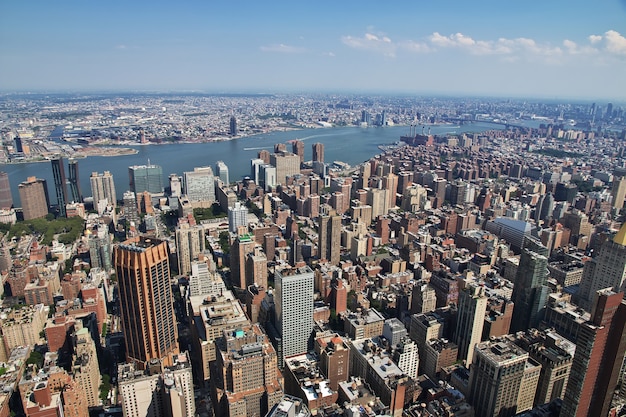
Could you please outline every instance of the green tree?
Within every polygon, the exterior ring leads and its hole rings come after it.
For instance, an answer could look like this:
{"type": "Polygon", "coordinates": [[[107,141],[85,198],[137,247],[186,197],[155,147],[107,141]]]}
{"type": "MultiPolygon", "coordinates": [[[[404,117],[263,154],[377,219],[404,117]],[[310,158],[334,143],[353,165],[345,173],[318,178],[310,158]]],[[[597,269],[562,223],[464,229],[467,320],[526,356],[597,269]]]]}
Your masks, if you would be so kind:
{"type": "Polygon", "coordinates": [[[107,374],[102,374],[102,382],[100,386],[100,398],[103,402],[106,401],[108,395],[111,387],[110,382],[110,376],[107,374]]]}

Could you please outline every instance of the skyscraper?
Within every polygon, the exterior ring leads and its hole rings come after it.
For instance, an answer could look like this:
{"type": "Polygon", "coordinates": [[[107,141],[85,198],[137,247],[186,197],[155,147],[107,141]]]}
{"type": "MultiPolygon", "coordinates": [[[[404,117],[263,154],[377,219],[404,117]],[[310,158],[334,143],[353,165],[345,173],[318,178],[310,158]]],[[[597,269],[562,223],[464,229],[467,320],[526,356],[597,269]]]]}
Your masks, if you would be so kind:
{"type": "Polygon", "coordinates": [[[246,288],[246,259],[248,254],[254,252],[254,248],[256,245],[252,235],[245,234],[237,237],[233,243],[230,256],[231,268],[230,278],[233,285],[239,288],[246,288]]]}
{"type": "Polygon", "coordinates": [[[626,222],[614,237],[605,241],[598,251],[597,255],[585,263],[579,291],[574,299],[576,304],[588,311],[591,311],[596,293],[599,289],[612,288],[616,291],[624,291],[624,285],[626,278],[626,222]]]}
{"type": "Polygon", "coordinates": [[[37,178],[33,176],[18,185],[18,190],[23,211],[24,220],[28,220],[36,218],[44,217],[48,214],[49,200],[46,180],[37,178]]]}
{"type": "Polygon", "coordinates": [[[319,219],[318,246],[318,258],[329,260],[331,264],[338,265],[340,260],[341,240],[341,216],[337,215],[321,215],[319,219]]]}
{"type": "Polygon", "coordinates": [[[159,194],[163,192],[162,172],[162,168],[157,165],[147,164],[149,165],[132,166],[128,168],[129,172],[129,182],[130,190],[135,193],[140,193],[147,191],[153,194],[159,194]]]}
{"type": "Polygon", "coordinates": [[[470,402],[475,408],[476,415],[483,417],[507,417],[515,415],[517,410],[517,403],[524,373],[529,356],[524,350],[507,340],[498,340],[496,341],[479,343],[476,347],[473,364],[470,371],[470,402]]]}
{"type": "Polygon", "coordinates": [[[314,162],[318,162],[323,163],[324,161],[324,145],[321,143],[316,143],[312,145],[312,161],[314,162]]]}
{"type": "Polygon", "coordinates": [[[525,237],[516,276],[512,296],[512,300],[515,306],[513,313],[511,325],[511,332],[515,332],[532,328],[538,328],[544,314],[548,293],[547,281],[548,273],[547,267],[548,259],[548,249],[538,241],[532,238],[525,237]]]}
{"type": "Polygon", "coordinates": [[[167,241],[142,237],[137,237],[126,241],[114,248],[113,260],[118,280],[122,330],[125,338],[127,361],[135,364],[141,369],[145,369],[147,363],[153,359],[160,359],[165,366],[172,366],[172,355],[179,353],[177,341],[177,329],[174,312],[169,263],[169,251],[167,241]]]}
{"type": "Polygon", "coordinates": [[[288,269],[275,272],[275,290],[274,295],[276,315],[276,326],[281,338],[282,347],[278,359],[279,367],[282,367],[284,358],[308,352],[308,341],[313,328],[313,305],[314,283],[313,271],[307,266],[298,268],[288,269]]]}
{"type": "Polygon", "coordinates": [[[304,142],[300,140],[294,140],[292,143],[292,152],[297,155],[299,156],[301,165],[304,161],[304,142]]]}
{"type": "Polygon", "coordinates": [[[467,368],[472,364],[474,353],[474,348],[481,340],[486,310],[488,299],[484,292],[484,287],[470,282],[464,282],[464,288],[459,291],[458,312],[456,327],[454,334],[454,340],[458,347],[458,354],[459,360],[464,360],[467,368]]]}
{"type": "Polygon", "coordinates": [[[216,201],[215,194],[215,185],[212,167],[195,167],[192,172],[184,172],[184,178],[185,192],[190,202],[195,203],[205,203],[206,205],[210,205],[216,201]]]}
{"type": "Polygon", "coordinates": [[[56,198],[60,216],[65,217],[66,215],[65,207],[67,202],[67,196],[66,179],[64,167],[63,158],[59,158],[51,160],[55,189],[56,198]]]}
{"type": "Polygon", "coordinates": [[[103,200],[106,200],[108,204],[115,207],[117,202],[116,197],[116,193],[114,181],[112,174],[108,171],[104,171],[102,175],[97,172],[92,172],[90,179],[94,207],[98,207],[98,203],[103,200]]]}
{"type": "Polygon", "coordinates": [[[175,233],[176,241],[176,249],[178,265],[178,273],[182,275],[186,275],[190,274],[193,260],[197,259],[199,254],[205,250],[205,242],[204,229],[202,225],[195,226],[191,226],[187,223],[181,223],[179,227],[178,226],[175,233]]]}
{"type": "Polygon", "coordinates": [[[613,182],[611,194],[613,198],[612,203],[613,208],[620,210],[624,207],[624,200],[626,197],[626,177],[616,177],[613,182]]]}
{"type": "Polygon", "coordinates": [[[80,188],[79,171],[78,166],[78,162],[74,159],[70,159],[68,163],[69,177],[70,193],[72,197],[72,202],[82,202],[82,194],[80,188]]]}
{"type": "Polygon", "coordinates": [[[607,288],[596,292],[590,321],[580,324],[576,344],[576,349],[568,382],[566,387],[561,415],[577,417],[588,416],[608,416],[612,397],[617,385],[618,377],[626,348],[626,338],[622,335],[626,327],[626,304],[623,300],[623,292],[616,293],[607,288]]]}
{"type": "Polygon", "coordinates": [[[229,173],[228,166],[222,161],[217,161],[215,167],[215,175],[220,178],[220,180],[226,185],[230,184],[229,183],[229,173]]]}
{"type": "Polygon", "coordinates": [[[236,202],[234,207],[228,207],[228,213],[229,231],[232,233],[237,233],[239,227],[248,225],[248,208],[240,202],[236,202]]]}
{"type": "Polygon", "coordinates": [[[7,209],[13,207],[13,201],[9,179],[7,172],[0,171],[0,209],[7,209]]]}
{"type": "Polygon", "coordinates": [[[276,154],[272,154],[270,158],[270,162],[276,169],[276,181],[280,184],[286,185],[286,178],[296,175],[300,173],[300,159],[297,155],[287,152],[281,152],[276,154]]]}
{"type": "Polygon", "coordinates": [[[232,136],[236,136],[238,132],[237,120],[236,119],[234,115],[230,117],[229,124],[229,134],[232,136]]]}

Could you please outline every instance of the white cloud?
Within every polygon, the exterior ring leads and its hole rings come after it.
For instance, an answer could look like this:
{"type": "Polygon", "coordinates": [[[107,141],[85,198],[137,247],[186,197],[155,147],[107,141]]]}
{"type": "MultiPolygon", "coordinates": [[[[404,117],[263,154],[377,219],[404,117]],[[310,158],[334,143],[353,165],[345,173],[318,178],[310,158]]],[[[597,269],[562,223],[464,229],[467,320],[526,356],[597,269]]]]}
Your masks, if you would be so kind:
{"type": "Polygon", "coordinates": [[[621,55],[626,55],[626,38],[618,32],[614,30],[610,30],[606,32],[604,37],[606,45],[606,50],[611,53],[621,55]]]}
{"type": "Polygon", "coordinates": [[[288,53],[286,54],[295,53],[301,53],[305,52],[305,48],[298,47],[282,44],[270,44],[272,45],[261,46],[260,49],[261,51],[265,52],[288,53]]]}
{"type": "Polygon", "coordinates": [[[590,43],[594,44],[599,42],[602,40],[602,36],[600,35],[590,35],[588,38],[590,42],[590,43]]]}
{"type": "Polygon", "coordinates": [[[445,49],[457,49],[473,55],[498,55],[508,62],[512,62],[522,59],[533,60],[540,59],[546,62],[557,63],[567,56],[596,55],[602,53],[621,56],[626,54],[626,38],[614,30],[609,30],[603,35],[591,35],[587,38],[588,42],[578,43],[569,39],[564,39],[560,46],[545,42],[539,42],[533,39],[525,37],[511,38],[500,38],[492,40],[479,40],[459,32],[447,35],[436,32],[427,37],[425,41],[406,40],[394,42],[389,37],[368,32],[363,37],[345,36],[341,38],[344,44],[355,49],[370,50],[391,57],[395,57],[397,51],[402,50],[415,53],[425,53],[445,49]]]}
{"type": "Polygon", "coordinates": [[[377,52],[389,57],[395,57],[395,54],[397,47],[388,36],[380,36],[370,33],[366,33],[363,37],[347,36],[343,36],[341,39],[342,43],[352,48],[356,49],[369,50],[377,52]]]}

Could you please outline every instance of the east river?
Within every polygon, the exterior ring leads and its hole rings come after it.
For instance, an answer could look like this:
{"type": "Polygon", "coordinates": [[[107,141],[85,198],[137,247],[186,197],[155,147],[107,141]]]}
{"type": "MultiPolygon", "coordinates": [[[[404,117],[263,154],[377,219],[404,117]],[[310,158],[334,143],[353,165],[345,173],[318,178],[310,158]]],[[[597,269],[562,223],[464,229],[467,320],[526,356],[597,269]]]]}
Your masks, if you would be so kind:
{"type": "MultiPolygon", "coordinates": [[[[379,145],[389,145],[399,141],[400,136],[409,134],[411,128],[407,126],[356,128],[354,127],[309,129],[275,132],[218,142],[191,144],[173,144],[130,146],[139,152],[135,154],[111,157],[99,156],[78,159],[80,184],[83,196],[91,196],[91,191],[89,177],[91,173],[109,171],[113,174],[118,198],[121,199],[123,192],[129,189],[128,167],[134,165],[145,165],[149,162],[162,167],[164,186],[170,173],[181,174],[185,171],[192,171],[194,167],[210,166],[214,169],[216,161],[222,160],[228,165],[230,182],[236,181],[250,173],[250,160],[257,157],[259,150],[266,149],[272,152],[275,144],[297,139],[305,142],[305,160],[310,160],[312,153],[311,145],[318,142],[324,143],[325,162],[341,161],[353,165],[359,164],[380,153],[379,145]]],[[[52,171],[50,162],[38,162],[36,163],[0,164],[0,171],[8,172],[15,206],[20,207],[18,184],[30,176],[47,179],[51,204],[56,201],[52,171]]],[[[441,125],[424,127],[424,133],[443,135],[447,133],[456,134],[478,132],[503,128],[503,126],[483,123],[474,123],[461,126],[441,125]]],[[[422,127],[418,126],[418,133],[422,131],[422,127]]],[[[289,143],[286,150],[291,151],[289,143]]]]}

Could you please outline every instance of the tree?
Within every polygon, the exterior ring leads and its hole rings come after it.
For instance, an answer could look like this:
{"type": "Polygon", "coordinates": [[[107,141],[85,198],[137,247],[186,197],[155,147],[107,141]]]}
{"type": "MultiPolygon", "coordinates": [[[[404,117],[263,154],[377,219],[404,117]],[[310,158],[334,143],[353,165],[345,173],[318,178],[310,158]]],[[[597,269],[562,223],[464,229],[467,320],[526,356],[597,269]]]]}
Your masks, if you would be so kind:
{"type": "Polygon", "coordinates": [[[43,355],[35,350],[33,350],[30,355],[26,362],[26,365],[31,364],[35,365],[38,369],[42,367],[43,363],[43,355]]]}
{"type": "Polygon", "coordinates": [[[100,399],[104,402],[107,398],[111,387],[110,382],[110,376],[107,374],[102,374],[102,382],[100,386],[100,399]]]}

